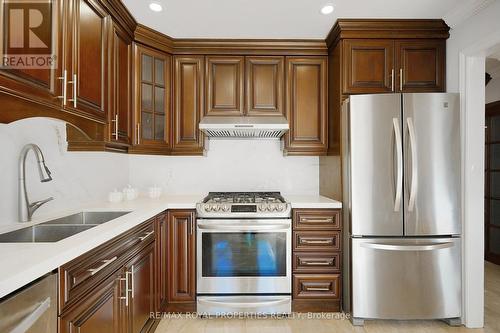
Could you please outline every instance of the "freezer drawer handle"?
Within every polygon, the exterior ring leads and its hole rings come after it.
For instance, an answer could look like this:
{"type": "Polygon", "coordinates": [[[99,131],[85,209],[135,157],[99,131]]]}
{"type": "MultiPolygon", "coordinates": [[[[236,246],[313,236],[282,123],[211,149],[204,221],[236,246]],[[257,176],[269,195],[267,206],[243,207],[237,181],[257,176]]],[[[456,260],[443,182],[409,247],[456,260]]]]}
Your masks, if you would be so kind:
{"type": "Polygon", "coordinates": [[[448,248],[453,247],[454,243],[452,242],[447,242],[443,243],[432,243],[416,245],[407,245],[399,243],[397,244],[365,243],[361,243],[361,247],[373,249],[392,251],[429,251],[448,248]]]}
{"type": "Polygon", "coordinates": [[[412,160],[411,167],[411,182],[409,199],[408,204],[408,211],[411,212],[413,211],[415,203],[415,199],[417,191],[417,179],[418,175],[417,164],[417,151],[416,142],[415,131],[412,118],[407,118],[408,131],[410,140],[411,148],[411,156],[412,160]]]}
{"type": "Polygon", "coordinates": [[[30,314],[20,322],[18,326],[17,326],[9,333],[24,333],[28,331],[33,325],[33,324],[37,322],[42,316],[50,307],[51,300],[49,296],[30,314]]]}
{"type": "Polygon", "coordinates": [[[396,186],[394,205],[394,212],[398,212],[400,210],[402,193],[403,169],[402,145],[402,141],[398,118],[393,118],[393,126],[395,137],[396,148],[397,158],[397,179],[395,184],[396,186]]]}

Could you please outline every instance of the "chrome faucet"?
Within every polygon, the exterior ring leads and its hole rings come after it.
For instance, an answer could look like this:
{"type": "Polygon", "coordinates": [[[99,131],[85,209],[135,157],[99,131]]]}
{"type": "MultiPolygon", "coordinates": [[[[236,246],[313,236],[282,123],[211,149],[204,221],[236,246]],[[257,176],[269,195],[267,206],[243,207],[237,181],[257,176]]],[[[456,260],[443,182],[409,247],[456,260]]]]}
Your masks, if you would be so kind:
{"type": "Polygon", "coordinates": [[[28,152],[32,149],[35,154],[37,160],[40,179],[41,182],[47,182],[52,180],[51,173],[45,164],[43,153],[37,145],[33,144],[28,144],[23,147],[20,154],[19,165],[19,200],[18,204],[19,214],[19,221],[24,222],[31,221],[33,213],[41,206],[49,201],[53,200],[53,197],[31,203],[29,201],[27,192],[25,176],[26,176],[26,160],[28,152]]]}

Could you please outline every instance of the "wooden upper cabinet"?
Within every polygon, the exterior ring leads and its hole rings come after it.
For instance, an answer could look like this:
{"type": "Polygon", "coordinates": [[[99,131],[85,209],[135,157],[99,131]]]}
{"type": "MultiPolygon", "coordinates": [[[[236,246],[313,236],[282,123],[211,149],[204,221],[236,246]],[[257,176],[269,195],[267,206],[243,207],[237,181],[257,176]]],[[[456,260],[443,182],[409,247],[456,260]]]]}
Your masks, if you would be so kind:
{"type": "Polygon", "coordinates": [[[5,67],[0,68],[0,86],[8,89],[24,98],[30,98],[61,105],[62,99],[57,97],[62,94],[62,83],[58,78],[62,76],[63,69],[63,31],[62,27],[64,23],[63,12],[67,4],[62,0],[53,0],[26,3],[9,1],[0,1],[1,11],[0,24],[3,28],[1,56],[14,61],[25,61],[24,55],[37,55],[36,66],[39,61],[43,68],[34,68],[30,66],[23,68],[17,66],[9,68],[5,67]],[[42,22],[36,29],[30,30],[31,37],[22,33],[23,27],[17,27],[16,24],[22,24],[21,17],[27,18],[28,9],[37,9],[42,16],[42,22]],[[11,32],[10,27],[16,28],[11,32]]]}
{"type": "Polygon", "coordinates": [[[343,85],[343,91],[345,94],[368,93],[385,93],[394,91],[395,77],[394,68],[394,44],[393,40],[371,40],[358,39],[354,40],[344,40],[343,85]]]}
{"type": "Polygon", "coordinates": [[[112,30],[111,45],[110,81],[111,86],[110,105],[108,116],[109,140],[113,142],[121,143],[127,145],[131,144],[132,116],[132,106],[131,102],[132,92],[132,39],[118,26],[114,25],[112,30]]]}
{"type": "Polygon", "coordinates": [[[174,100],[173,129],[173,154],[203,154],[203,136],[199,128],[199,123],[203,113],[204,79],[203,72],[204,56],[174,56],[174,92],[173,96],[174,100]]]}
{"type": "Polygon", "coordinates": [[[397,63],[395,67],[398,71],[398,75],[397,90],[403,92],[445,92],[445,56],[446,40],[403,40],[395,42],[395,50],[397,63]]]}
{"type": "Polygon", "coordinates": [[[134,53],[135,73],[135,104],[134,127],[135,131],[134,136],[134,147],[129,151],[134,152],[160,154],[165,154],[169,153],[171,147],[170,143],[171,91],[171,56],[156,51],[136,44],[134,53]]]}
{"type": "Polygon", "coordinates": [[[308,155],[318,155],[325,154],[327,150],[327,57],[310,57],[306,58],[294,57],[289,57],[287,60],[287,80],[286,84],[287,98],[287,116],[290,126],[290,130],[285,136],[285,152],[289,154],[308,155]]]}
{"type": "Polygon", "coordinates": [[[174,210],[168,212],[169,239],[168,250],[169,267],[168,271],[169,291],[168,303],[185,302],[194,302],[196,297],[195,282],[196,278],[195,273],[196,262],[195,243],[195,212],[190,210],[174,210]]]}
{"type": "Polygon", "coordinates": [[[72,0],[69,10],[68,29],[66,36],[66,60],[68,100],[66,107],[74,108],[78,111],[104,118],[107,104],[108,50],[108,33],[111,23],[111,19],[99,2],[95,0],[72,0]]]}
{"type": "Polygon", "coordinates": [[[209,116],[234,116],[243,115],[244,111],[244,57],[216,56],[206,57],[206,110],[205,114],[209,116]]]}
{"type": "Polygon", "coordinates": [[[284,105],[284,57],[246,57],[246,100],[247,114],[251,116],[256,115],[266,115],[279,116],[285,114],[284,105]]]}

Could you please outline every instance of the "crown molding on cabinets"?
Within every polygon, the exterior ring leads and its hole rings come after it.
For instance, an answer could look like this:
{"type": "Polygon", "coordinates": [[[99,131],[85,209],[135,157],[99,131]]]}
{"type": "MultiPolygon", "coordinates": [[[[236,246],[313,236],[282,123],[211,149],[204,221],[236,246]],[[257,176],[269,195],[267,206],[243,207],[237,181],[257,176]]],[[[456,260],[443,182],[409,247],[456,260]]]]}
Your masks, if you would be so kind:
{"type": "Polygon", "coordinates": [[[444,21],[452,28],[457,26],[471,17],[475,15],[480,11],[496,1],[494,0],[468,0],[459,5],[455,7],[449,12],[444,16],[444,21]]]}
{"type": "Polygon", "coordinates": [[[439,19],[414,19],[410,20],[400,19],[338,19],[330,31],[326,39],[326,43],[328,47],[334,45],[341,39],[355,39],[359,38],[366,39],[395,39],[440,39],[449,37],[449,28],[443,20],[439,19]]]}

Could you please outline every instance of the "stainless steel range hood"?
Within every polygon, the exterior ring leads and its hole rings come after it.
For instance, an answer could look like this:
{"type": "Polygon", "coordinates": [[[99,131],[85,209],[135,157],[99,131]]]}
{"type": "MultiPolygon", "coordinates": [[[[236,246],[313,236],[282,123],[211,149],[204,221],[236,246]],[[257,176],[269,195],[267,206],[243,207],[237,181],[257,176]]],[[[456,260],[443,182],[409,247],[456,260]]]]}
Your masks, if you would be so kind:
{"type": "Polygon", "coordinates": [[[289,130],[289,125],[287,119],[281,116],[240,117],[209,116],[202,119],[198,127],[209,137],[222,138],[257,138],[278,139],[289,130]]]}

